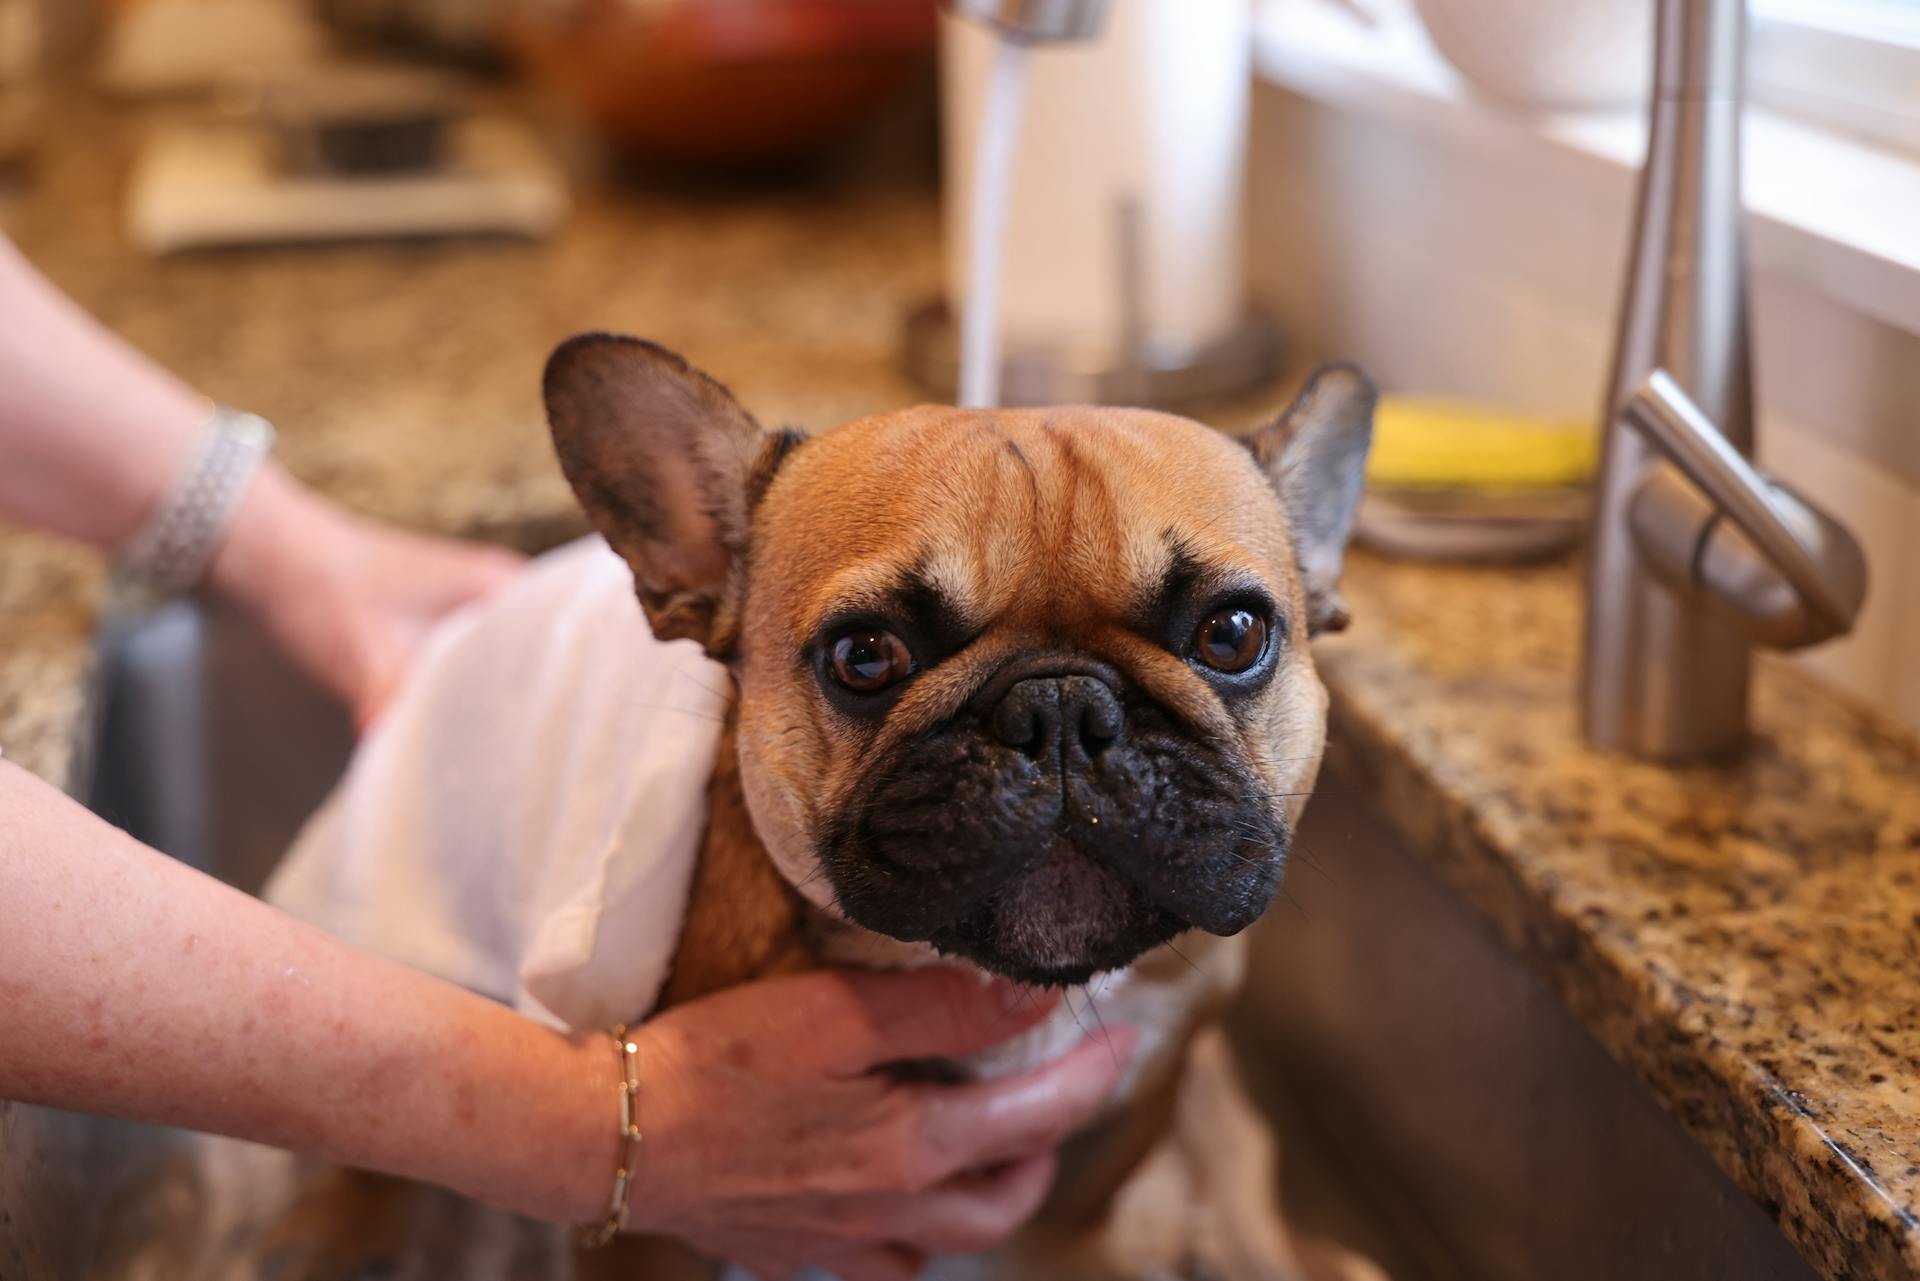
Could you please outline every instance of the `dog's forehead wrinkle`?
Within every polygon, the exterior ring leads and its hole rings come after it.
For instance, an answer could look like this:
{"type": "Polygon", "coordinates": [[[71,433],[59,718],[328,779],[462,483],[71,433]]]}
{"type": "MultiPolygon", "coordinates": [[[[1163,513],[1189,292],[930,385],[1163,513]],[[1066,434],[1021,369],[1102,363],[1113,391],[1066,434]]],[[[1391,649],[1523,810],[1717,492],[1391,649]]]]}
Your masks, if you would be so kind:
{"type": "Polygon", "coordinates": [[[776,549],[759,588],[768,607],[783,599],[796,642],[812,634],[837,609],[888,612],[895,580],[913,571],[973,633],[1009,622],[1062,624],[1076,631],[1143,617],[1175,562],[1196,561],[1219,573],[1255,573],[1279,601],[1289,601],[1294,573],[1282,515],[1267,483],[1240,445],[1192,421],[1150,412],[1071,407],[990,411],[924,407],[856,422],[813,438],[773,480],[781,489],[764,542],[776,549]]]}
{"type": "Polygon", "coordinates": [[[1006,450],[1020,468],[1028,489],[1031,500],[1037,505],[1041,495],[1039,477],[1031,461],[1017,440],[1001,432],[1000,437],[1006,450]]]}

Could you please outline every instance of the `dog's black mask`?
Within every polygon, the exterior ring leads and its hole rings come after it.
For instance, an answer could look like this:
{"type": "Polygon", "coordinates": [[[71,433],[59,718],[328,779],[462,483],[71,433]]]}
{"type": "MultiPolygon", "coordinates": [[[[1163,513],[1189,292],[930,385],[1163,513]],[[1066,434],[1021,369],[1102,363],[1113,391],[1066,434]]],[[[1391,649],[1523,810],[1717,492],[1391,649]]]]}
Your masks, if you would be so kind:
{"type": "Polygon", "coordinates": [[[1252,772],[1179,722],[1103,664],[1078,663],[1048,671],[1023,671],[991,682],[959,715],[907,744],[824,844],[823,861],[842,908],[855,923],[904,941],[923,941],[1013,980],[1039,985],[1074,985],[1130,962],[1191,927],[1226,936],[1247,927],[1263,913],[1277,885],[1289,838],[1285,821],[1252,772]]]}

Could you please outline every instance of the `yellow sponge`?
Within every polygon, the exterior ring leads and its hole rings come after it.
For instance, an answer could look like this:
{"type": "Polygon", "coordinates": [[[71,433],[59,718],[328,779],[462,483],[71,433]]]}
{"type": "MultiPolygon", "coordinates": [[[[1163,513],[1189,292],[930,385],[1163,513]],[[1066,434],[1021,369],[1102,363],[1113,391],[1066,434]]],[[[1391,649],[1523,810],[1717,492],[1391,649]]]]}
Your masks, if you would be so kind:
{"type": "Polygon", "coordinates": [[[1525,489],[1562,488],[1584,484],[1594,473],[1598,449],[1597,433],[1591,424],[1536,419],[1468,402],[1434,397],[1384,397],[1379,405],[1367,474],[1368,484],[1381,489],[1525,489]]]}

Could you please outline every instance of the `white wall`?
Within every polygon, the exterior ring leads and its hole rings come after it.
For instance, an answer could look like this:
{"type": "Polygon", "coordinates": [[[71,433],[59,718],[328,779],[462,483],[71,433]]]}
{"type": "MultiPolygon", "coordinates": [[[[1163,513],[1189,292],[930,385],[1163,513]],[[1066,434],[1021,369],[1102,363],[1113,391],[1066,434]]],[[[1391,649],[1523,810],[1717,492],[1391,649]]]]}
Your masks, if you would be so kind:
{"type": "MultiPolygon", "coordinates": [[[[1257,296],[1278,313],[1300,357],[1353,356],[1368,366],[1388,391],[1461,393],[1551,416],[1593,416],[1600,405],[1632,205],[1632,176],[1616,167],[1538,140],[1486,148],[1313,102],[1264,84],[1254,94],[1249,263],[1257,296]]],[[[1870,596],[1854,634],[1804,654],[1803,662],[1849,693],[1920,730],[1920,339],[1847,309],[1831,298],[1762,271],[1752,282],[1761,460],[1849,522],[1870,559],[1870,596]]]]}

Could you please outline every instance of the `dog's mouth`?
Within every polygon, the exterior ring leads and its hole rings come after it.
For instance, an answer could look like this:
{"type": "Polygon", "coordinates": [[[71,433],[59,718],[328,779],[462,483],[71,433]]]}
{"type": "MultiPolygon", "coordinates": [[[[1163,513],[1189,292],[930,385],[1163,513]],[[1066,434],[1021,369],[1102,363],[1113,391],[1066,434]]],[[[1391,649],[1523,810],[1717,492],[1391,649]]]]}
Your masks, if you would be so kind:
{"type": "Polygon", "coordinates": [[[1064,837],[1054,837],[1024,869],[946,927],[933,932],[928,941],[941,952],[965,958],[996,974],[1033,986],[1082,985],[1101,972],[1119,969],[1188,928],[1187,922],[1152,901],[1141,887],[1125,879],[1064,837]]]}
{"type": "Polygon", "coordinates": [[[976,838],[938,841],[874,838],[842,844],[826,858],[840,908],[855,924],[903,941],[922,942],[1012,980],[1034,986],[1079,986],[1101,973],[1120,969],[1193,927],[1217,934],[1234,934],[1262,914],[1277,885],[1288,841],[1284,827],[1242,828],[1171,849],[1168,834],[1078,824],[1003,843],[976,838]]]}

